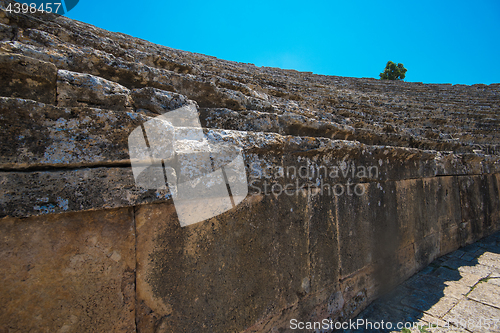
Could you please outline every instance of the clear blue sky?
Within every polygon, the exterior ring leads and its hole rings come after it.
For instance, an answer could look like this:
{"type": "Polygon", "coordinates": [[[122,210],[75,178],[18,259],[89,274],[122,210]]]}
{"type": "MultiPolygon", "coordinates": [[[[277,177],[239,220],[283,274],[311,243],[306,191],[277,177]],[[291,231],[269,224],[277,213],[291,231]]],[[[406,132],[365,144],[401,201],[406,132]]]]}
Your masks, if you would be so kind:
{"type": "Polygon", "coordinates": [[[383,3],[376,1],[236,1],[209,0],[201,1],[129,1],[112,1],[80,0],[79,4],[66,16],[109,30],[124,33],[173,48],[215,56],[222,59],[250,63],[257,65],[309,71],[319,74],[358,77],[378,77],[388,60],[403,63],[408,70],[406,80],[415,82],[464,84],[485,83],[500,83],[500,0],[480,1],[387,1],[383,3]]]}

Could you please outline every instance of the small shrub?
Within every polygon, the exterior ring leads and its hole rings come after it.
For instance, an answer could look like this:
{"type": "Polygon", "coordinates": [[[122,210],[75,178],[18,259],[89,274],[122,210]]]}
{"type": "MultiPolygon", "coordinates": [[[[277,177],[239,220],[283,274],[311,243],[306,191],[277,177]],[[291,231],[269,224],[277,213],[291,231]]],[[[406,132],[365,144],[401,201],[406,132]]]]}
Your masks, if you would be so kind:
{"type": "Polygon", "coordinates": [[[405,74],[407,70],[402,63],[395,64],[394,62],[390,61],[388,61],[385,68],[384,72],[380,73],[379,75],[381,80],[402,80],[405,78],[405,74]]]}

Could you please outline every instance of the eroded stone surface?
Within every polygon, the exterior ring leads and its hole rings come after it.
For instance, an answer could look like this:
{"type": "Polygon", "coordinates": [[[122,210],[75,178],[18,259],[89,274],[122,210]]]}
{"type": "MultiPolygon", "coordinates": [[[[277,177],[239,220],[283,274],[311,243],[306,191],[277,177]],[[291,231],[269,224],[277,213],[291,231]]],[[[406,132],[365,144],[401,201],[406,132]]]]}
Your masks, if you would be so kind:
{"type": "Polygon", "coordinates": [[[59,70],[57,81],[57,105],[65,107],[74,107],[78,106],[82,107],[89,106],[102,109],[125,111],[132,111],[132,101],[129,90],[117,83],[88,74],[77,73],[65,70],[59,70]]]}
{"type": "Polygon", "coordinates": [[[9,98],[0,98],[0,116],[2,120],[0,127],[1,152],[0,163],[2,169],[19,170],[40,167],[77,167],[129,164],[128,137],[131,131],[150,118],[140,114],[88,108],[66,108],[43,104],[28,100],[9,98]]]}
{"type": "Polygon", "coordinates": [[[0,278],[2,282],[0,288],[0,296],[2,300],[0,315],[0,330],[4,332],[89,332],[94,331],[105,332],[135,332],[135,297],[134,293],[135,249],[135,240],[132,208],[127,209],[71,214],[54,215],[24,219],[6,218],[0,220],[0,226],[2,237],[0,241],[0,278]]]}
{"type": "Polygon", "coordinates": [[[147,88],[135,89],[132,92],[133,102],[136,109],[146,109],[156,114],[160,114],[180,108],[184,105],[188,104],[188,100],[185,96],[171,92],[149,87],[145,87],[147,88]]]}
{"type": "Polygon", "coordinates": [[[56,86],[57,68],[51,63],[20,55],[0,53],[0,96],[15,97],[35,100],[40,102],[54,104],[56,96],[56,86]]]}
{"type": "MultiPolygon", "coordinates": [[[[306,279],[310,279],[309,260],[307,244],[308,224],[305,194],[298,194],[271,215],[268,207],[274,207],[276,199],[262,196],[253,196],[235,210],[223,214],[204,223],[182,228],[177,223],[173,207],[166,204],[140,207],[137,212],[138,252],[138,294],[143,295],[144,304],[154,310],[154,315],[160,318],[165,317],[161,322],[164,331],[195,331],[208,327],[215,331],[240,330],[250,326],[256,321],[280,309],[290,306],[309,293],[310,289],[306,279]],[[297,277],[290,279],[290,275],[297,277]]],[[[138,321],[153,321],[146,316],[138,321]]]]}
{"type": "MultiPolygon", "coordinates": [[[[71,107],[57,107],[28,100],[1,97],[0,102],[0,115],[2,119],[0,135],[2,140],[0,164],[3,171],[2,214],[17,216],[30,216],[47,212],[60,212],[59,205],[52,199],[48,199],[55,210],[34,209],[43,198],[51,197],[55,188],[66,196],[59,195],[71,211],[123,206],[165,200],[165,195],[150,196],[136,193],[144,193],[144,189],[134,185],[131,175],[129,148],[129,134],[153,118],[142,113],[71,107]],[[112,168],[121,167],[117,177],[104,176],[108,184],[98,177],[93,184],[88,177],[97,176],[99,168],[112,168]],[[79,198],[72,193],[96,193],[89,199],[79,198]],[[62,167],[76,169],[72,170],[49,170],[62,167]],[[64,178],[46,177],[39,174],[56,175],[64,178]],[[81,172],[89,176],[79,180],[81,172]],[[113,198],[102,201],[100,197],[113,198]],[[87,167],[95,170],[84,171],[87,167]]],[[[317,138],[286,136],[273,133],[247,132],[211,129],[204,132],[211,146],[211,158],[215,168],[228,164],[226,150],[217,151],[218,146],[233,145],[242,149],[250,193],[282,192],[289,183],[292,190],[317,188],[332,195],[337,184],[346,190],[347,182],[352,192],[356,183],[393,180],[477,171],[477,166],[469,164],[466,156],[451,154],[445,156],[436,152],[423,152],[415,149],[366,146],[346,141],[317,138]],[[307,171],[305,178],[299,175],[307,171]],[[281,187],[272,188],[275,183],[281,187]]],[[[410,197],[421,198],[428,197],[430,206],[423,211],[433,212],[438,210],[438,216],[424,216],[416,221],[420,228],[436,219],[448,219],[447,215],[457,211],[454,203],[455,187],[449,187],[451,198],[447,199],[446,191],[438,189],[444,186],[429,179],[428,183],[439,187],[427,195],[422,192],[410,193],[410,197]]],[[[483,180],[489,191],[484,209],[492,229],[499,211],[494,203],[497,189],[494,176],[483,180]]],[[[179,164],[191,167],[192,161],[199,154],[181,147],[182,142],[178,142],[180,155],[179,164]]],[[[446,222],[447,232],[454,232],[459,240],[461,227],[455,222],[446,222]]],[[[432,245],[439,229],[434,228],[428,243],[432,245]]],[[[411,219],[418,215],[411,213],[404,219],[411,219]]],[[[190,129],[186,127],[184,136],[189,137],[190,129]]],[[[490,161],[495,169],[499,160],[490,161]]],[[[484,166],[487,161],[482,161],[477,165],[484,166]]],[[[180,172],[180,179],[187,173],[180,172]]],[[[453,248],[454,240],[448,247],[453,248]]],[[[419,237],[428,236],[426,232],[419,237]]]]}
{"type": "Polygon", "coordinates": [[[171,198],[171,194],[166,189],[160,190],[151,190],[140,188],[135,185],[131,168],[112,168],[102,167],[100,168],[87,168],[71,170],[24,172],[0,172],[0,182],[2,189],[0,196],[0,217],[9,216],[22,217],[82,211],[100,209],[124,207],[167,200],[171,198]]]}
{"type": "MultiPolygon", "coordinates": [[[[138,254],[138,277],[137,281],[139,308],[138,325],[148,332],[156,325],[166,332],[172,330],[195,331],[207,326],[216,331],[264,331],[273,327],[284,328],[291,318],[303,317],[315,320],[341,316],[346,302],[351,304],[351,299],[339,293],[338,261],[335,220],[324,218],[335,213],[333,209],[317,209],[333,199],[314,191],[309,194],[301,191],[289,197],[280,199],[285,205],[271,211],[277,201],[277,197],[252,195],[239,207],[201,224],[180,228],[176,220],[174,206],[167,204],[143,206],[137,210],[138,254]]],[[[360,279],[350,285],[356,289],[364,284],[360,279]]],[[[374,297],[370,290],[368,297],[374,297]]]]}
{"type": "MultiPolygon", "coordinates": [[[[13,15],[3,12],[7,23],[17,29],[17,34],[2,43],[2,50],[54,63],[57,68],[95,75],[120,84],[130,89],[149,87],[180,93],[196,101],[201,107],[228,108],[235,111],[255,110],[283,115],[293,132],[319,136],[330,135],[333,128],[350,128],[349,138],[368,144],[381,144],[429,149],[492,153],[498,152],[498,139],[494,131],[498,124],[498,85],[477,85],[471,86],[378,81],[374,79],[358,79],[316,75],[289,70],[257,67],[251,64],[241,64],[172,49],[120,34],[106,31],[80,22],[76,23],[67,18],[50,15],[13,15]]],[[[235,115],[245,123],[245,116],[243,112],[235,115]]],[[[224,120],[214,126],[223,126],[224,120]]]]}
{"type": "MultiPolygon", "coordinates": [[[[3,60],[0,108],[0,216],[23,217],[45,215],[24,220],[4,219],[8,237],[19,240],[21,226],[33,242],[26,249],[42,249],[32,257],[54,255],[55,263],[42,260],[50,273],[81,243],[78,235],[69,240],[55,233],[53,228],[76,230],[74,219],[96,217],[78,225],[78,233],[113,229],[117,244],[129,243],[130,231],[114,227],[119,222],[129,225],[131,208],[137,224],[137,285],[136,324],[127,299],[121,308],[112,288],[96,290],[100,282],[110,278],[107,270],[89,273],[105,260],[123,263],[123,252],[115,250],[90,262],[77,258],[92,269],[76,273],[74,290],[60,292],[73,297],[87,286],[94,296],[88,302],[97,304],[82,322],[77,309],[28,322],[10,292],[19,292],[18,274],[27,274],[29,283],[44,274],[35,267],[24,273],[8,265],[7,310],[21,330],[72,331],[78,324],[85,331],[122,331],[157,332],[184,331],[288,331],[289,320],[345,320],[353,317],[384,291],[412,275],[436,258],[494,232],[500,228],[499,85],[455,86],[334,77],[236,63],[168,48],[50,14],[22,15],[0,11],[0,51],[3,60]],[[184,105],[200,106],[199,118],[210,149],[196,151],[211,158],[202,167],[194,168],[197,154],[193,153],[194,142],[177,142],[182,167],[179,179],[192,180],[228,163],[229,144],[240,147],[251,194],[239,207],[206,221],[181,229],[168,188],[145,190],[135,185],[127,143],[128,135],[153,118],[184,105]],[[317,170],[305,176],[287,174],[288,170],[317,170]],[[356,185],[363,185],[363,195],[349,195],[356,185]],[[129,207],[123,216],[108,208],[129,207]],[[375,173],[358,172],[360,168],[376,167],[375,173]],[[333,193],[335,185],[343,186],[343,194],[333,193]],[[322,167],[337,167],[336,171],[319,172],[322,167]],[[56,246],[47,248],[36,235],[56,246]],[[130,312],[126,318],[120,313],[124,307],[130,312]],[[59,214],[72,211],[82,215],[59,214]],[[72,245],[57,247],[62,241],[72,245]],[[111,303],[112,310],[103,309],[111,303]]],[[[406,287],[395,309],[385,307],[385,314],[399,318],[419,320],[416,307],[440,317],[450,306],[459,311],[465,292],[484,278],[498,276],[496,256],[476,257],[486,250],[495,252],[499,246],[494,240],[484,247],[467,247],[424,271],[429,277],[406,287]],[[434,297],[442,292],[445,300],[434,307],[422,297],[423,289],[434,297]]],[[[184,138],[193,137],[193,123],[175,134],[184,138]]],[[[49,296],[62,288],[42,279],[49,296]]],[[[7,255],[21,248],[10,242],[3,253],[7,255]]],[[[77,249],[81,255],[93,254],[89,247],[77,249]]],[[[204,204],[218,204],[215,195],[204,204]]],[[[142,151],[140,158],[147,161],[149,153],[142,151]]],[[[39,296],[31,286],[28,293],[39,296]]]]}

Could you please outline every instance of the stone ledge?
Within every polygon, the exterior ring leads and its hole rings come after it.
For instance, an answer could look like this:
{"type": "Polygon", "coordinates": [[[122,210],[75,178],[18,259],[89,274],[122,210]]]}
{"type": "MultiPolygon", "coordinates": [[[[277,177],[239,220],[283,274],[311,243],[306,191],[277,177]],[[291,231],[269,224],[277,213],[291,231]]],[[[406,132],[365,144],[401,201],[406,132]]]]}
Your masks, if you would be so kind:
{"type": "Polygon", "coordinates": [[[100,78],[92,75],[73,72],[65,70],[59,70],[57,84],[57,105],[61,107],[92,107],[102,109],[121,111],[132,111],[132,100],[130,94],[130,90],[117,83],[100,78]]]}
{"type": "Polygon", "coordinates": [[[0,197],[0,217],[10,216],[23,217],[83,211],[135,206],[142,204],[166,201],[172,198],[167,190],[148,190],[139,188],[135,186],[134,178],[130,167],[118,168],[103,167],[97,168],[57,171],[21,172],[0,172],[0,184],[2,189],[0,197]]]}
{"type": "Polygon", "coordinates": [[[56,88],[57,68],[51,63],[20,55],[0,53],[0,96],[15,97],[35,100],[41,102],[51,104],[55,104],[56,96],[56,88]]]}
{"type": "Polygon", "coordinates": [[[51,167],[75,167],[129,163],[127,138],[131,131],[150,118],[139,113],[123,112],[88,108],[68,107],[56,107],[52,105],[39,103],[34,101],[0,97],[0,116],[2,120],[0,124],[0,170],[18,170],[30,168],[51,167]]]}
{"type": "MultiPolygon", "coordinates": [[[[0,115],[3,121],[0,126],[1,149],[0,168],[2,172],[1,186],[3,190],[0,207],[2,216],[28,216],[61,212],[121,207],[164,201],[170,198],[168,192],[141,189],[135,186],[128,150],[128,136],[135,128],[152,118],[140,113],[103,110],[88,108],[62,108],[26,100],[0,97],[0,115]]],[[[324,181],[331,186],[337,183],[380,183],[388,181],[456,175],[475,175],[500,173],[500,157],[474,154],[456,154],[414,149],[364,145],[357,142],[306,137],[284,136],[274,133],[248,132],[214,129],[205,129],[205,135],[210,145],[235,146],[242,148],[250,193],[261,193],[272,184],[283,187],[292,182],[298,188],[321,188],[324,181]],[[308,176],[294,179],[288,171],[313,170],[308,176]],[[357,174],[360,167],[366,169],[376,166],[376,173],[357,174]],[[335,167],[336,175],[331,173],[335,167]]],[[[222,152],[221,160],[214,156],[217,167],[223,166],[225,160],[222,152]]]]}

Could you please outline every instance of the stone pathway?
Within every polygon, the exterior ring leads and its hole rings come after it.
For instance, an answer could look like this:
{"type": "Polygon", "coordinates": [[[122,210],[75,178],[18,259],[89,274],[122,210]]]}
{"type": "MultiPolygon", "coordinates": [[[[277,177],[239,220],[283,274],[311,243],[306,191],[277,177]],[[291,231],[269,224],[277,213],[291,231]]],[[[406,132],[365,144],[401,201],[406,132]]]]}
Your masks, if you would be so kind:
{"type": "Polygon", "coordinates": [[[391,293],[373,303],[358,316],[354,321],[364,320],[363,329],[350,330],[345,332],[496,332],[500,332],[500,231],[493,235],[435,260],[430,265],[398,287],[391,293]],[[407,324],[407,329],[402,326],[397,327],[398,323],[407,324]],[[420,323],[420,327],[410,327],[414,323],[420,323]]]}

